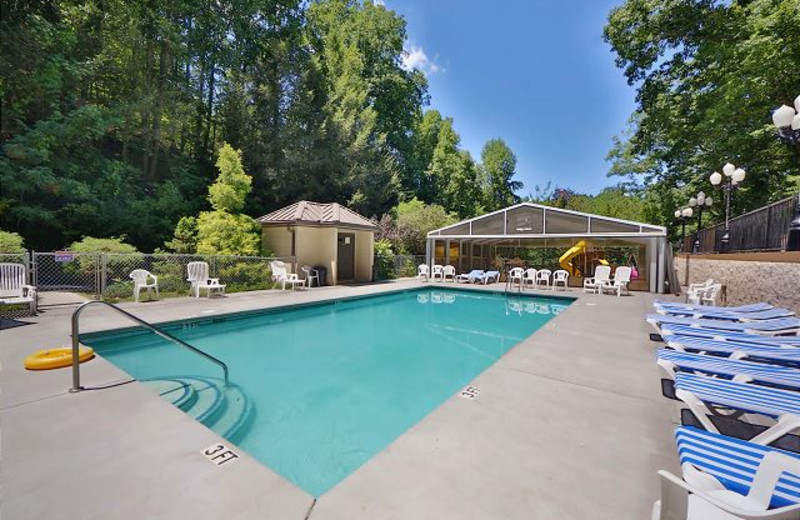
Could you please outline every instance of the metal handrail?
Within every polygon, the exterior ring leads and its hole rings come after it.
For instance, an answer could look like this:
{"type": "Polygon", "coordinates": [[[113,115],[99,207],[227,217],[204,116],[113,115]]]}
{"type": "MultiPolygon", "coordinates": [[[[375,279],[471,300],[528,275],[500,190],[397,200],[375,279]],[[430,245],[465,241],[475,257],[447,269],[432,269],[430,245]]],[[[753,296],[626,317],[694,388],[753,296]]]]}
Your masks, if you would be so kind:
{"type": "Polygon", "coordinates": [[[229,382],[229,374],[227,365],[222,361],[211,355],[168,333],[158,329],[149,323],[126,311],[113,304],[100,300],[91,300],[82,304],[73,312],[71,320],[72,334],[72,355],[73,359],[72,368],[72,373],[73,385],[69,392],[78,392],[85,389],[80,385],[79,335],[79,318],[84,309],[95,304],[102,304],[112,309],[161,337],[167,340],[177,344],[195,353],[220,366],[224,373],[225,386],[227,387],[229,382]]]}

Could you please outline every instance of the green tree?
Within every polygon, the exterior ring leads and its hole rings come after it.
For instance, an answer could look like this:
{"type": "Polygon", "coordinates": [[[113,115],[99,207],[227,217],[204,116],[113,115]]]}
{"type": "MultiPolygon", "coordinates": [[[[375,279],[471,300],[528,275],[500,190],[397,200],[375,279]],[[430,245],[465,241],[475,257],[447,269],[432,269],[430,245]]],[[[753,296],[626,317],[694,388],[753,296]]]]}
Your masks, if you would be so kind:
{"type": "Polygon", "coordinates": [[[523,188],[523,183],[512,179],[516,173],[516,158],[511,150],[502,139],[491,139],[485,143],[481,155],[482,169],[486,178],[487,187],[486,202],[486,210],[491,211],[501,209],[519,202],[520,198],[514,193],[523,188]]]}
{"type": "Polygon", "coordinates": [[[790,174],[798,171],[800,149],[793,151],[776,139],[769,113],[777,106],[792,100],[800,80],[800,0],[755,0],[747,2],[628,0],[611,12],[604,34],[617,56],[617,65],[624,70],[629,83],[636,86],[638,106],[627,135],[616,142],[609,157],[614,161],[611,174],[628,176],[647,186],[649,199],[657,208],[657,216],[661,224],[668,223],[675,208],[699,189],[708,190],[707,176],[729,161],[745,168],[749,174],[734,202],[734,212],[755,208],[794,189],[789,184],[790,174]]]}
{"type": "Polygon", "coordinates": [[[457,216],[445,210],[442,206],[434,204],[427,204],[413,197],[410,201],[399,203],[393,210],[393,218],[397,232],[397,248],[401,254],[424,255],[427,235],[431,231],[458,222],[457,216]]]}
{"type": "MultiPolygon", "coordinates": [[[[246,197],[250,190],[251,178],[245,173],[241,163],[241,153],[226,143],[221,147],[217,165],[220,173],[215,181],[209,188],[209,200],[215,210],[200,213],[196,222],[196,242],[197,254],[257,255],[260,250],[260,227],[254,219],[246,215],[234,213],[238,209],[244,207],[246,197]]],[[[192,221],[181,219],[175,232],[176,240],[179,236],[186,237],[186,241],[191,241],[192,221]]]]}
{"type": "Polygon", "coordinates": [[[175,229],[173,238],[169,241],[165,242],[165,246],[171,251],[181,254],[193,254],[197,252],[197,241],[198,227],[197,218],[191,216],[187,216],[181,218],[178,222],[175,229]]]}

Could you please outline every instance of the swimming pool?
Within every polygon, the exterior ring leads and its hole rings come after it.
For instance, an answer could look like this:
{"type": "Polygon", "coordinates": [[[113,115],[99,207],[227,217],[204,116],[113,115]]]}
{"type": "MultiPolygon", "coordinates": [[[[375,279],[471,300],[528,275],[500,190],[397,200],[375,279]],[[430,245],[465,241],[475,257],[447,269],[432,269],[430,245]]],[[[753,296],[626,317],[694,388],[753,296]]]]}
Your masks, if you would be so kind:
{"type": "Polygon", "coordinates": [[[463,387],[505,353],[567,307],[572,299],[520,296],[481,291],[429,288],[244,314],[167,324],[163,329],[228,363],[231,384],[225,389],[217,366],[146,331],[117,331],[82,336],[100,355],[161,393],[167,399],[315,497],[322,495],[463,387]]]}

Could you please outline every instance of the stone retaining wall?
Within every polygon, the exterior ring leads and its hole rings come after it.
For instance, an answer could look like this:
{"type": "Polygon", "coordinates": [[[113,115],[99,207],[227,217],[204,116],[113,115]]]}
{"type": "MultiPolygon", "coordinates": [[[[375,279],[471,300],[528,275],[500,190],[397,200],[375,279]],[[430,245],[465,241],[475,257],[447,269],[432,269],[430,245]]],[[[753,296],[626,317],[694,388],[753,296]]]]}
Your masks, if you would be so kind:
{"type": "MultiPolygon", "coordinates": [[[[730,260],[721,255],[715,258],[694,258],[689,255],[688,266],[688,283],[700,283],[710,278],[725,286],[725,305],[737,305],[762,301],[793,310],[800,315],[800,262],[777,262],[730,260]]],[[[687,284],[687,257],[676,257],[675,263],[681,285],[687,284]]]]}

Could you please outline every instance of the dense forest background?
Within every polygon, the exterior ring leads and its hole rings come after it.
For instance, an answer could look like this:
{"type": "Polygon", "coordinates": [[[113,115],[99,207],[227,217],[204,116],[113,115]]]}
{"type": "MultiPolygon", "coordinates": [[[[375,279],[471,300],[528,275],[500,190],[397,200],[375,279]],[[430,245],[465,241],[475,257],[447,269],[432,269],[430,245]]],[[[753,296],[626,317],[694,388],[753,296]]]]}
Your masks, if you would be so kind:
{"type": "MultiPolygon", "coordinates": [[[[169,245],[181,218],[210,210],[209,187],[219,173],[215,165],[224,142],[241,151],[242,166],[253,182],[242,212],[255,217],[300,199],[340,202],[380,221],[388,237],[411,220],[423,227],[498,209],[520,200],[525,188],[516,179],[515,155],[500,138],[488,141],[478,159],[462,148],[452,119],[430,108],[425,74],[404,67],[405,20],[382,5],[352,0],[297,1],[293,0],[165,0],[3,1],[0,22],[0,228],[21,234],[27,247],[44,250],[62,247],[85,236],[121,236],[144,252],[169,245]]],[[[638,97],[629,132],[610,143],[610,173],[620,183],[592,197],[558,187],[528,187],[526,200],[670,226],[673,211],[700,189],[710,190],[708,175],[729,160],[748,169],[748,178],[733,202],[737,213],[796,191],[800,153],[777,141],[769,113],[800,92],[800,1],[628,0],[611,12],[604,36],[638,97]]]]}

